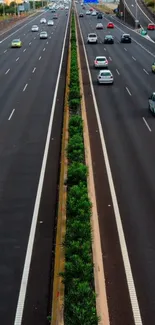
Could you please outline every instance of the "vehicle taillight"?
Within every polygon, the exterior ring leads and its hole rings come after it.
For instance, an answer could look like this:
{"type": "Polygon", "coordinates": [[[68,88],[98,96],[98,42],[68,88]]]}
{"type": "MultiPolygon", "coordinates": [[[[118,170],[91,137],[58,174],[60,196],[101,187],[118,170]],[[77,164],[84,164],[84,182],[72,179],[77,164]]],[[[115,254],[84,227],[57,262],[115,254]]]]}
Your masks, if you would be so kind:
{"type": "Polygon", "coordinates": [[[95,60],[95,64],[98,64],[98,62],[99,61],[95,60]]]}
{"type": "Polygon", "coordinates": [[[108,60],[104,61],[108,64],[108,60]]]}

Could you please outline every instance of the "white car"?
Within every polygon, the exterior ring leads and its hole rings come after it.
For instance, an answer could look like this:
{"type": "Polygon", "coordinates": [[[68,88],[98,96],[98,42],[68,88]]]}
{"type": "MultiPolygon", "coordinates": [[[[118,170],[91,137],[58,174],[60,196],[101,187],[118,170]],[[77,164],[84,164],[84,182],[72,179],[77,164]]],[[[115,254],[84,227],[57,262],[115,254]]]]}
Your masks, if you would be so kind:
{"type": "Polygon", "coordinates": [[[53,26],[54,24],[53,20],[49,20],[47,24],[49,26],[53,26]]]}
{"type": "Polygon", "coordinates": [[[86,15],[91,15],[91,11],[87,10],[86,13],[86,15]]]}
{"type": "Polygon", "coordinates": [[[106,57],[107,56],[97,56],[94,61],[94,67],[97,68],[108,68],[108,61],[106,57]]]}
{"type": "Polygon", "coordinates": [[[33,25],[31,29],[32,32],[36,32],[39,31],[39,27],[37,25],[33,25]]]}
{"type": "Polygon", "coordinates": [[[98,39],[96,34],[94,33],[89,33],[87,39],[87,43],[97,43],[98,39]]]}
{"type": "Polygon", "coordinates": [[[40,39],[47,39],[48,37],[48,35],[46,31],[42,31],[40,34],[40,39]]]}
{"type": "Polygon", "coordinates": [[[94,16],[98,15],[97,14],[96,11],[93,11],[91,15],[94,16]]]}
{"type": "Polygon", "coordinates": [[[41,24],[46,24],[46,19],[44,18],[43,17],[40,21],[41,24]]]}
{"type": "Polygon", "coordinates": [[[96,26],[96,29],[103,29],[103,24],[102,23],[98,23],[96,26]]]}
{"type": "Polygon", "coordinates": [[[114,79],[113,75],[110,70],[100,70],[99,75],[98,73],[97,80],[98,84],[112,84],[114,83],[114,79]]]}

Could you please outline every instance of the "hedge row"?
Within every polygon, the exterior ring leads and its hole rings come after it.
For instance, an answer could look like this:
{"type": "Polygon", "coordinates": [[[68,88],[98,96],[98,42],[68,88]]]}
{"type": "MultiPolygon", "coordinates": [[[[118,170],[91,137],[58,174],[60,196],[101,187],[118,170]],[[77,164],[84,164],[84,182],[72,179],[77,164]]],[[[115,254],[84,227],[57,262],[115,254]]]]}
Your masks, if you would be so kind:
{"type": "Polygon", "coordinates": [[[80,115],[80,91],[79,76],[77,60],[77,54],[76,39],[74,14],[72,14],[71,31],[71,69],[69,91],[69,105],[70,109],[69,132],[69,141],[67,150],[68,162],[69,161],[67,183],[68,188],[67,201],[67,206],[66,210],[67,214],[66,230],[66,234],[64,242],[65,256],[65,271],[61,275],[63,279],[65,286],[64,311],[64,319],[65,325],[98,325],[98,319],[96,311],[96,297],[94,287],[94,281],[92,255],[92,241],[90,220],[91,214],[91,203],[88,197],[87,182],[87,177],[88,171],[85,164],[84,153],[83,128],[82,119],[80,115]]]}

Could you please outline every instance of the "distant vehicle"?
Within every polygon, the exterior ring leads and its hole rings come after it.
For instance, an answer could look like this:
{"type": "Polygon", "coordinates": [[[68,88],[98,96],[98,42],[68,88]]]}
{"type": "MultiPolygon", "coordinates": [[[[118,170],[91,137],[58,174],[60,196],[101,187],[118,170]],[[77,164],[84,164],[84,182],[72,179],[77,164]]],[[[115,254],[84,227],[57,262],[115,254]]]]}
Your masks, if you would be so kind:
{"type": "Polygon", "coordinates": [[[97,43],[98,39],[96,34],[94,33],[89,33],[87,39],[87,43],[97,43]]]}
{"type": "Polygon", "coordinates": [[[47,24],[49,26],[53,26],[54,24],[53,20],[49,20],[47,24]]]}
{"type": "Polygon", "coordinates": [[[97,56],[94,61],[94,67],[97,68],[108,68],[108,61],[106,57],[104,56],[97,56]]]}
{"type": "Polygon", "coordinates": [[[103,17],[102,13],[98,13],[97,15],[97,19],[102,19],[103,17]]]}
{"type": "Polygon", "coordinates": [[[147,29],[150,30],[155,30],[155,24],[151,23],[149,23],[147,29]]]}
{"type": "Polygon", "coordinates": [[[113,84],[114,80],[114,78],[111,71],[109,70],[100,70],[99,75],[98,73],[97,80],[98,84],[113,84]]]}
{"type": "Polygon", "coordinates": [[[84,15],[85,14],[81,13],[80,12],[79,17],[84,17],[84,15]]]}
{"type": "Polygon", "coordinates": [[[122,34],[121,39],[121,43],[131,43],[131,38],[130,34],[122,34]]]}
{"type": "Polygon", "coordinates": [[[111,22],[110,21],[107,25],[107,28],[114,28],[114,24],[111,22]]]}
{"type": "Polygon", "coordinates": [[[149,107],[148,107],[151,112],[155,115],[155,92],[153,92],[149,98],[148,102],[149,100],[149,107]]]}
{"type": "Polygon", "coordinates": [[[58,15],[56,14],[54,14],[53,19],[58,19],[58,15]]]}
{"type": "Polygon", "coordinates": [[[94,16],[98,15],[97,14],[96,10],[95,12],[94,10],[91,15],[94,16]]]}
{"type": "Polygon", "coordinates": [[[103,24],[102,23],[98,23],[96,26],[96,29],[103,29],[103,24]]]}
{"type": "Polygon", "coordinates": [[[40,39],[47,39],[48,37],[48,35],[46,31],[42,31],[40,34],[40,39]]]}
{"type": "Polygon", "coordinates": [[[11,46],[13,48],[20,48],[22,45],[22,43],[20,39],[14,39],[13,41],[12,39],[11,46]]]}
{"type": "Polygon", "coordinates": [[[56,11],[56,9],[52,8],[51,11],[53,13],[57,12],[56,11]]]}
{"type": "Polygon", "coordinates": [[[88,9],[92,12],[93,10],[93,8],[88,9]]]}
{"type": "Polygon", "coordinates": [[[32,32],[36,32],[39,31],[39,27],[37,25],[33,25],[31,29],[32,32]]]}
{"type": "Polygon", "coordinates": [[[84,5],[81,7],[85,10],[86,9],[84,5]]]}
{"type": "Polygon", "coordinates": [[[155,62],[153,62],[152,67],[152,72],[155,73],[155,62]]]}
{"type": "Polygon", "coordinates": [[[104,44],[113,44],[114,43],[114,39],[112,35],[105,35],[104,40],[104,44]]]}
{"type": "Polygon", "coordinates": [[[86,15],[91,15],[91,14],[90,10],[87,10],[86,13],[86,15]]]}
{"type": "Polygon", "coordinates": [[[70,8],[67,6],[66,5],[65,10],[68,10],[70,8]]]}
{"type": "Polygon", "coordinates": [[[40,21],[41,24],[46,24],[46,19],[44,18],[43,17],[40,21]]]}

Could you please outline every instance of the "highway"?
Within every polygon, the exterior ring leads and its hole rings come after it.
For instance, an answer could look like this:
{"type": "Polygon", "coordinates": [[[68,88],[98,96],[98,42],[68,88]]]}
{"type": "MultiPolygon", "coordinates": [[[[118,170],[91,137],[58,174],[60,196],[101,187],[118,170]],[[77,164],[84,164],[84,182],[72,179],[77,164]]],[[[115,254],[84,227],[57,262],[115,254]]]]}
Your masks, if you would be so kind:
{"type": "MultiPolygon", "coordinates": [[[[142,319],[143,325],[155,325],[155,319],[155,225],[155,175],[154,171],[155,161],[155,147],[154,143],[155,131],[155,120],[148,110],[148,98],[155,89],[155,77],[151,71],[151,65],[154,58],[154,43],[147,40],[122,25],[112,18],[105,15],[105,19],[97,20],[96,17],[86,16],[79,19],[90,69],[92,81],[106,143],[113,178],[122,222],[138,300],[142,319]],[[95,57],[105,55],[109,62],[109,68],[112,72],[114,76],[114,84],[106,86],[97,84],[97,72],[94,68],[93,64],[95,57]],[[123,32],[129,32],[134,39],[131,44],[120,44],[120,37],[123,32]],[[87,44],[87,35],[91,32],[96,32],[99,39],[99,44],[87,44]],[[113,34],[115,43],[112,45],[107,45],[103,44],[104,34],[113,34]],[[106,27],[109,20],[115,22],[115,28],[108,31],[106,27]],[[96,24],[101,21],[104,26],[104,30],[96,30],[96,24]]],[[[119,301],[119,293],[115,289],[121,269],[120,265],[117,264],[116,249],[118,242],[118,237],[111,250],[111,256],[107,248],[112,240],[113,229],[117,227],[114,221],[106,227],[106,218],[104,214],[100,218],[105,219],[105,225],[100,229],[101,235],[103,254],[105,257],[105,269],[110,258],[110,265],[109,269],[111,273],[115,270],[115,279],[109,277],[107,285],[108,298],[110,311],[111,324],[128,324],[126,325],[136,324],[132,318],[128,318],[123,307],[123,300],[119,301]]],[[[105,193],[105,186],[100,178],[98,182],[100,201],[104,201],[105,193]]],[[[101,155],[94,162],[97,176],[101,159],[101,155]]],[[[81,6],[77,4],[77,11],[81,13],[81,6]]],[[[107,199],[103,204],[110,206],[109,202],[107,199]]],[[[119,282],[120,290],[121,292],[121,282],[119,282]]],[[[95,120],[94,122],[94,128],[96,128],[95,120]]],[[[101,144],[96,144],[96,148],[101,144]]],[[[100,220],[100,224],[104,222],[100,220]]]]}
{"type": "MultiPolygon", "coordinates": [[[[35,242],[33,250],[29,280],[32,285],[27,288],[26,302],[22,324],[46,324],[49,301],[49,294],[52,263],[51,259],[55,225],[54,223],[57,204],[57,191],[59,176],[59,160],[63,111],[63,101],[67,60],[68,40],[68,19],[65,10],[57,10],[58,18],[54,20],[54,26],[40,25],[40,19],[44,16],[47,20],[53,17],[52,13],[48,11],[43,12],[35,17],[30,18],[6,33],[0,36],[0,298],[0,324],[7,325],[13,325],[14,323],[28,241],[32,242],[31,236],[29,237],[39,179],[43,159],[47,134],[50,136],[50,155],[46,169],[44,165],[47,185],[43,184],[41,203],[37,223],[35,242]],[[19,37],[23,44],[21,48],[17,49],[10,48],[11,40],[19,37]],[[39,40],[39,33],[42,29],[48,31],[48,40],[39,40]],[[31,26],[36,23],[39,27],[39,32],[31,32],[31,26]],[[53,121],[51,137],[48,131],[49,120],[53,121]],[[62,58],[62,70],[59,76],[59,70],[62,58]],[[61,59],[63,47],[64,55],[61,59]],[[65,47],[65,38],[67,41],[65,47]]],[[[25,283],[22,289],[22,298],[24,297],[25,283]]],[[[19,300],[19,314],[22,304],[19,300]]],[[[36,201],[37,207],[40,202],[36,201]]]]}

